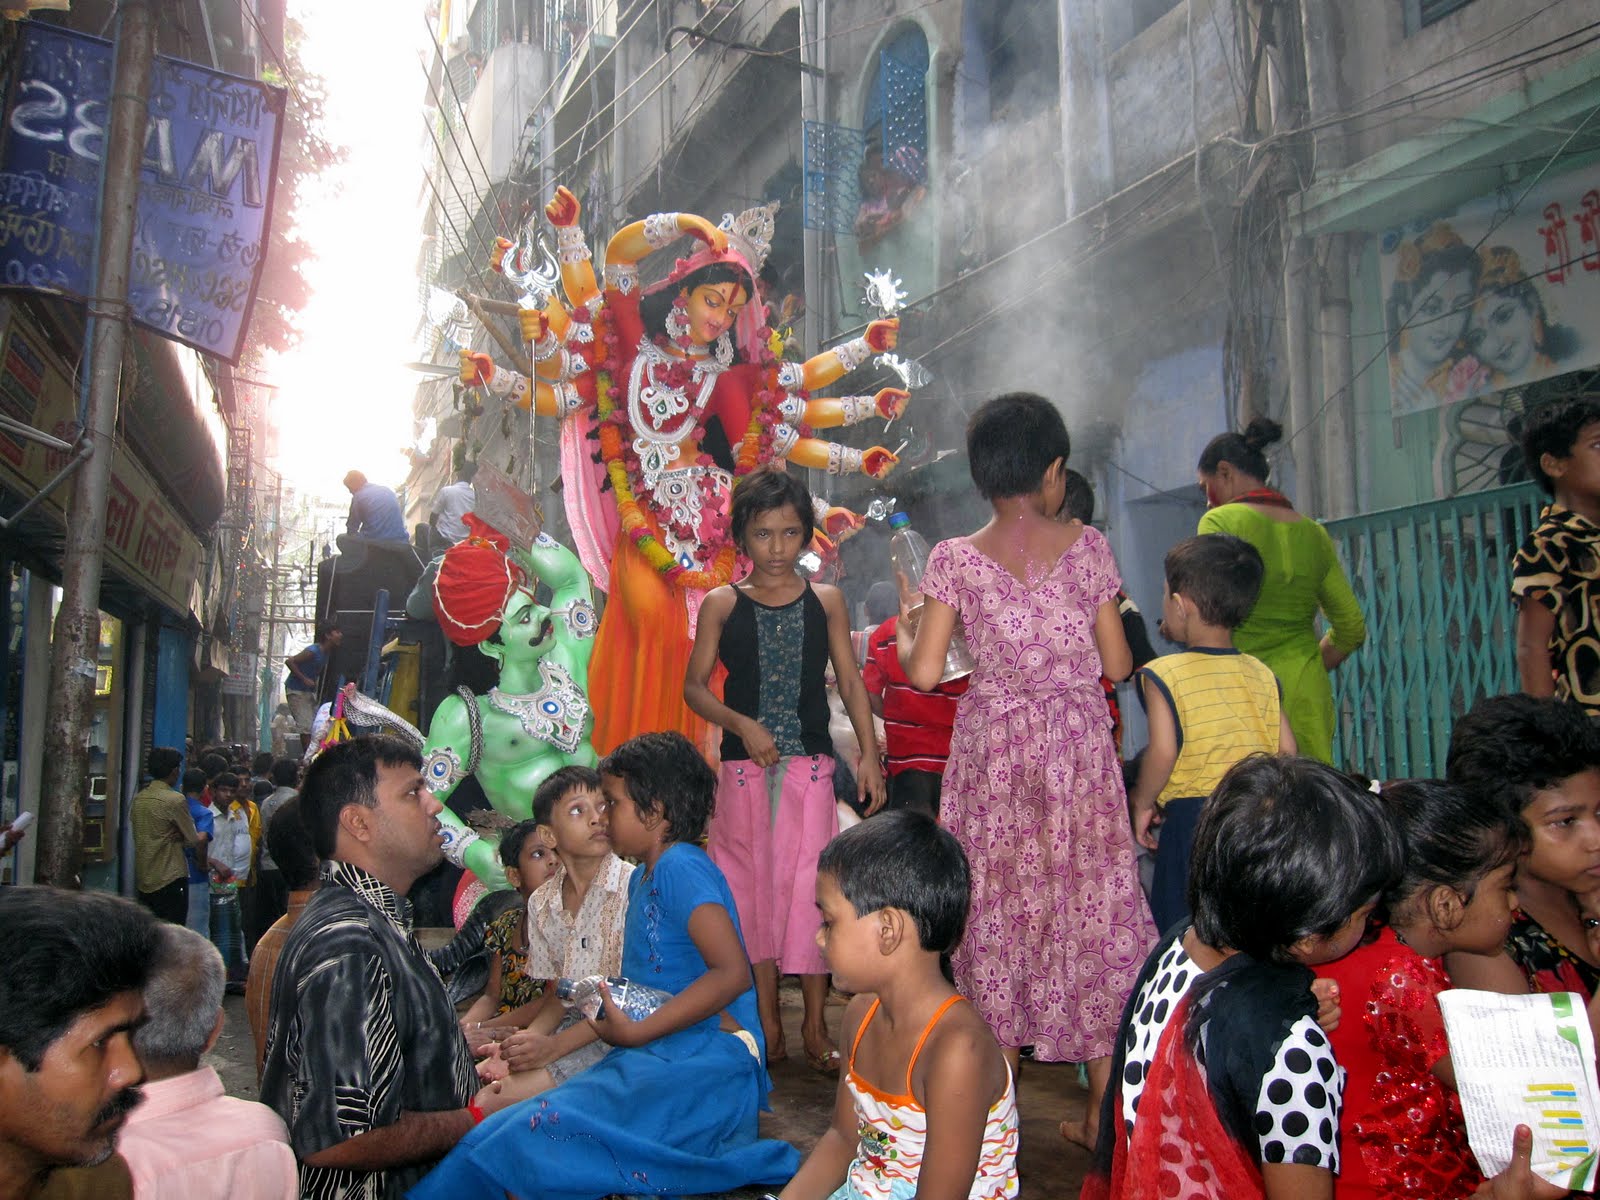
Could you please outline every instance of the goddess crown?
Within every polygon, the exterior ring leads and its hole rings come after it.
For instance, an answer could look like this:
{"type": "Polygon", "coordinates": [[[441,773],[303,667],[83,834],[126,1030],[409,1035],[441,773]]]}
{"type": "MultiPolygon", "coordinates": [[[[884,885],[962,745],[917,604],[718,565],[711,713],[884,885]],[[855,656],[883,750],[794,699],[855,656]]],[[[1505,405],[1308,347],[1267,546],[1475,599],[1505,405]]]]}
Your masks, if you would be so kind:
{"type": "Polygon", "coordinates": [[[754,207],[737,214],[725,214],[718,227],[727,233],[730,246],[748,262],[754,275],[759,275],[769,254],[775,231],[775,217],[780,205],[777,201],[754,207]]]}

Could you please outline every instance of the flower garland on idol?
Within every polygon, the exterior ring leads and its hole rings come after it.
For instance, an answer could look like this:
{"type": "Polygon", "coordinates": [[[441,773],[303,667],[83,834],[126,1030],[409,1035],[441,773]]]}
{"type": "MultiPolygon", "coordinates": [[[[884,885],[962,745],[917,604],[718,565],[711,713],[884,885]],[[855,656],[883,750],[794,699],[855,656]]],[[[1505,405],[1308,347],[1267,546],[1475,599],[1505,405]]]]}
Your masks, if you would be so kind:
{"type": "MultiPolygon", "coordinates": [[[[596,397],[600,458],[613,491],[622,528],[646,561],[671,584],[682,590],[708,591],[732,581],[739,553],[731,538],[728,511],[706,506],[698,530],[673,519],[670,509],[653,502],[644,486],[640,462],[632,448],[627,410],[617,404],[615,375],[620,366],[617,335],[603,308],[597,315],[582,306],[571,314],[575,325],[593,323],[597,342],[604,347],[595,365],[596,397]],[[709,571],[687,569],[656,536],[657,528],[669,532],[681,542],[695,542],[713,552],[709,571]]],[[[751,397],[751,419],[740,442],[733,474],[735,483],[770,460],[783,389],[768,385],[751,397]]],[[[685,360],[668,366],[660,377],[669,387],[682,388],[689,384],[694,364],[685,360]]],[[[777,364],[767,339],[761,339],[754,352],[765,375],[777,364]]],[[[679,349],[687,352],[691,341],[685,332],[672,339],[679,349]]],[[[702,421],[693,430],[696,443],[701,445],[707,432],[702,421]]],[[[813,436],[810,427],[800,422],[795,427],[800,437],[813,436]]],[[[710,455],[701,452],[697,461],[700,466],[714,465],[710,455]]],[[[708,493],[715,489],[710,477],[703,477],[699,485],[708,493]]],[[[666,349],[667,339],[657,336],[656,343],[666,349]]],[[[576,352],[576,339],[568,344],[576,352]]]]}

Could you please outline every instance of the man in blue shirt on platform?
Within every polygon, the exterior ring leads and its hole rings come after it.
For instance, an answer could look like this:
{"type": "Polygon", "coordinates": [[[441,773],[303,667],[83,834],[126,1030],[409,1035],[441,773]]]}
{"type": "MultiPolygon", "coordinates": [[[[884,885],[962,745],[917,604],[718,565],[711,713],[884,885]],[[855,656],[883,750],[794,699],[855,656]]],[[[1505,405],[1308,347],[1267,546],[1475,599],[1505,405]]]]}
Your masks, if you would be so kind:
{"type": "Polygon", "coordinates": [[[398,499],[394,491],[381,485],[369,482],[363,473],[353,469],[343,478],[343,483],[353,496],[347,523],[347,532],[373,541],[408,542],[409,538],[398,499]]]}

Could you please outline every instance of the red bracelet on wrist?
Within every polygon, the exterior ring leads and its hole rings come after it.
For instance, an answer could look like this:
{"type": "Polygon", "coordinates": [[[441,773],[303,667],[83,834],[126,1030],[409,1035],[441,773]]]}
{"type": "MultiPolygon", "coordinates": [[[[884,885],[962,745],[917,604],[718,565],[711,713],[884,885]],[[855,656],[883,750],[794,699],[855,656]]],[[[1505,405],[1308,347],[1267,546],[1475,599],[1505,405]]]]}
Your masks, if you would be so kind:
{"type": "Polygon", "coordinates": [[[485,1120],[486,1115],[482,1108],[476,1101],[472,1101],[467,1106],[467,1110],[475,1125],[481,1123],[485,1120]]]}

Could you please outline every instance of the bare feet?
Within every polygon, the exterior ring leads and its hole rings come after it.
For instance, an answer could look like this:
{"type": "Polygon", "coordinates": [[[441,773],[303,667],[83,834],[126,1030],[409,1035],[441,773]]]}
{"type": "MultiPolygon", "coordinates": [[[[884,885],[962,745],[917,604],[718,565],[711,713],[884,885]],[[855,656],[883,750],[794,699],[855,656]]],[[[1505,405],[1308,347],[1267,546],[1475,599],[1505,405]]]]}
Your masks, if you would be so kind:
{"type": "Polygon", "coordinates": [[[780,1033],[776,1040],[768,1042],[766,1048],[766,1061],[769,1066],[786,1060],[787,1056],[786,1047],[784,1036],[780,1033]]]}
{"type": "Polygon", "coordinates": [[[1086,1119],[1082,1121],[1061,1121],[1059,1127],[1060,1133],[1064,1139],[1092,1152],[1098,1140],[1098,1122],[1086,1119]]]}

